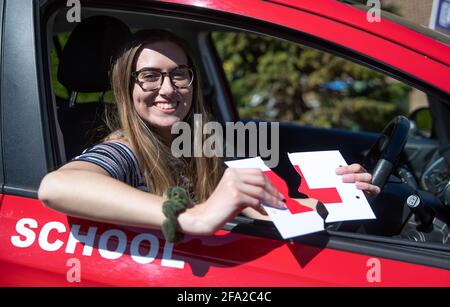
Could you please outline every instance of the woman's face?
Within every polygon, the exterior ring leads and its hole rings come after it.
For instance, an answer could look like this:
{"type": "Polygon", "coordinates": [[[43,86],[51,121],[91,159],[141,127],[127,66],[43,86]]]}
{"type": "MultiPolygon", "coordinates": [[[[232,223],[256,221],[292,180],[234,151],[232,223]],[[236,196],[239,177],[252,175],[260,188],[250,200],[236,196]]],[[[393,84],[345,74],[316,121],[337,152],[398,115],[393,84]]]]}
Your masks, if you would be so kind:
{"type": "MultiPolygon", "coordinates": [[[[135,82],[132,94],[133,98],[134,106],[138,114],[144,121],[158,129],[164,129],[169,128],[175,123],[184,119],[189,112],[192,104],[193,85],[192,84],[187,88],[177,88],[173,86],[168,75],[163,75],[163,83],[159,89],[145,91],[135,82]]],[[[188,58],[182,49],[172,42],[163,42],[145,44],[137,59],[135,71],[139,71],[145,68],[151,68],[159,71],[163,73],[169,73],[180,66],[188,66],[188,58]]]]}

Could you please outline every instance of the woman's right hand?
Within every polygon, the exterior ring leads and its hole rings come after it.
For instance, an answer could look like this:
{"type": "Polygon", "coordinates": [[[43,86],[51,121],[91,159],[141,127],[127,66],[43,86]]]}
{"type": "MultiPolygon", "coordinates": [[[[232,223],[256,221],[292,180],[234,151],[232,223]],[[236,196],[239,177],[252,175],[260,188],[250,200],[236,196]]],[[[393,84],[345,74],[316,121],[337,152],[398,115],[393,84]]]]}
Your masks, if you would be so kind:
{"type": "MultiPolygon", "coordinates": [[[[220,229],[226,222],[230,220],[238,214],[245,208],[250,207],[260,212],[264,212],[261,203],[281,209],[287,208],[283,200],[284,196],[278,192],[261,170],[253,168],[243,169],[227,168],[218,185],[210,197],[203,203],[197,205],[187,212],[194,215],[202,229],[200,233],[207,234],[211,234],[220,229]]],[[[181,222],[179,226],[183,226],[181,222]]]]}

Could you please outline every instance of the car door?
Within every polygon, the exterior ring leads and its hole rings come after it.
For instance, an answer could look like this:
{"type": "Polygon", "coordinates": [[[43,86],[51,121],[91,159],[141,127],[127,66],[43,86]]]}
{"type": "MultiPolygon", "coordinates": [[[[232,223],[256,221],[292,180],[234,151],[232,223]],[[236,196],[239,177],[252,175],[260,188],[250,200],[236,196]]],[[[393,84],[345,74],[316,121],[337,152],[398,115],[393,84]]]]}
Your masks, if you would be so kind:
{"type": "MultiPolygon", "coordinates": [[[[5,183],[0,214],[0,285],[111,285],[134,286],[263,286],[392,285],[448,285],[450,280],[448,251],[446,247],[434,244],[420,244],[389,238],[332,232],[326,232],[285,241],[281,239],[272,223],[238,217],[212,236],[203,237],[187,236],[182,243],[174,245],[165,241],[160,231],[134,228],[100,223],[71,217],[45,208],[37,198],[37,190],[41,177],[61,164],[52,103],[52,96],[45,28],[45,17],[49,18],[52,3],[47,1],[44,8],[37,6],[35,1],[7,1],[2,41],[2,134],[3,164],[5,168],[5,183]],[[22,20],[23,35],[14,35],[18,20],[22,20]],[[24,20],[17,17],[18,12],[28,17],[24,20]]],[[[225,27],[236,26],[254,30],[255,21],[259,30],[270,29],[268,22],[275,22],[274,17],[289,15],[288,21],[292,22],[306,16],[311,23],[327,22],[323,17],[282,7],[266,2],[206,2],[199,7],[191,7],[189,1],[166,3],[131,1],[118,7],[112,2],[102,1],[100,12],[123,17],[122,13],[131,16],[138,8],[141,13],[175,24],[181,16],[206,31],[213,21],[215,25],[225,27]]],[[[216,97],[223,93],[219,84],[213,82],[216,97]]],[[[86,1],[85,6],[92,4],[93,11],[99,3],[86,1]]],[[[223,119],[231,115],[223,113],[223,119]]],[[[227,100],[225,96],[217,99],[227,100]]]]}

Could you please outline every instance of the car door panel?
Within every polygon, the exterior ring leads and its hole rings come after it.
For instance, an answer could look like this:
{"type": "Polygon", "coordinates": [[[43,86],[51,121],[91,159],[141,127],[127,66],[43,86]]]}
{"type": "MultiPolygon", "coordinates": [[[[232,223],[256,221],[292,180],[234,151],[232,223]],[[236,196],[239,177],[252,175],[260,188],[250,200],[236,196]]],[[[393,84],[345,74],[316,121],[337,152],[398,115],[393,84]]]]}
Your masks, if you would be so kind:
{"type": "Polygon", "coordinates": [[[69,217],[44,207],[39,200],[5,195],[0,214],[0,268],[2,268],[1,285],[77,285],[70,281],[75,266],[68,260],[79,261],[80,285],[161,286],[322,286],[351,285],[355,286],[372,285],[417,285],[438,286],[450,283],[450,271],[441,269],[305,244],[293,244],[285,241],[241,234],[223,230],[210,237],[187,236],[184,242],[176,245],[164,241],[161,232],[93,222],[69,217]],[[380,266],[381,278],[378,283],[370,280],[374,263],[380,266]]]}

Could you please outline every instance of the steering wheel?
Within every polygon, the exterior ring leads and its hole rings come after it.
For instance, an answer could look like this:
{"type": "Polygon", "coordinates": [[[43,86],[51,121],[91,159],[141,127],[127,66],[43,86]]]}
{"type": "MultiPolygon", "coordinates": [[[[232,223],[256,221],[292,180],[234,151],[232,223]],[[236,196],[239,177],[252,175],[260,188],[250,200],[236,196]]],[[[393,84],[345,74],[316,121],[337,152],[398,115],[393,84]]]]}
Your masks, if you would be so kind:
{"type": "MultiPolygon", "coordinates": [[[[362,163],[365,169],[372,173],[372,183],[382,189],[393,171],[394,171],[408,138],[410,126],[410,122],[405,116],[397,116],[384,128],[379,137],[371,147],[362,163]]],[[[331,226],[333,230],[340,230],[354,232],[361,226],[361,222],[349,223],[338,222],[331,226]]],[[[376,213],[377,217],[383,216],[382,212],[376,213]]],[[[389,212],[391,212],[393,206],[389,206],[389,212]]],[[[383,209],[383,206],[377,206],[375,207],[383,209]]],[[[398,223],[395,223],[396,228],[398,223]]],[[[383,229],[386,227],[383,224],[383,229]]]]}
{"type": "Polygon", "coordinates": [[[363,166],[368,170],[372,172],[372,184],[376,185],[382,189],[391,174],[394,170],[407,141],[411,123],[405,116],[397,116],[385,127],[380,136],[372,146],[364,159],[363,166]]]}

